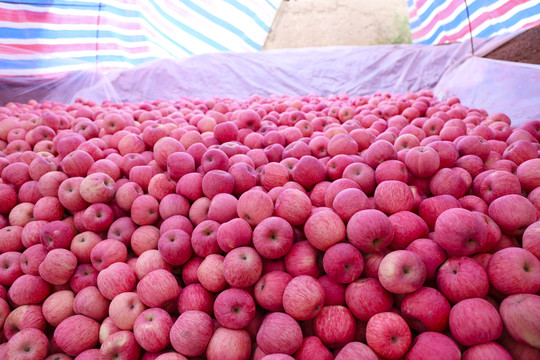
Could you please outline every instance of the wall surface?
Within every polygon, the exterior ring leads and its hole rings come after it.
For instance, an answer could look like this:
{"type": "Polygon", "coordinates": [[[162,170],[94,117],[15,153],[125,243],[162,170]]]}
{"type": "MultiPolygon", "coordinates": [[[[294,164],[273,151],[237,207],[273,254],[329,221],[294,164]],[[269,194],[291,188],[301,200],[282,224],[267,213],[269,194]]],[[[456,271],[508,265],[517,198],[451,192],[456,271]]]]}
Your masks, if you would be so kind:
{"type": "Polygon", "coordinates": [[[264,49],[290,48],[341,45],[370,45],[391,43],[408,32],[408,23],[406,1],[402,0],[289,0],[281,3],[265,45],[264,49]]]}

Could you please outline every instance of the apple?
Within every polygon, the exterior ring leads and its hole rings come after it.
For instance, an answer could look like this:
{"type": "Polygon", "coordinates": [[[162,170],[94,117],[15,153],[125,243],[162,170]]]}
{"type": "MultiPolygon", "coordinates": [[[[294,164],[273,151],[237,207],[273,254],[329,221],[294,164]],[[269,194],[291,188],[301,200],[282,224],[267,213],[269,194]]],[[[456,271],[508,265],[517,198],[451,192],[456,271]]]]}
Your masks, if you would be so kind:
{"type": "Polygon", "coordinates": [[[525,249],[517,247],[509,247],[495,252],[488,263],[487,272],[491,285],[498,291],[506,295],[524,293],[537,293],[540,289],[540,260],[531,253],[525,249]]]}
{"type": "Polygon", "coordinates": [[[286,271],[293,276],[308,275],[315,277],[321,276],[323,272],[322,261],[322,257],[323,253],[315,248],[307,241],[303,240],[293,244],[291,250],[286,254],[284,259],[286,271]]]}
{"type": "Polygon", "coordinates": [[[424,199],[420,204],[418,209],[418,213],[427,224],[430,230],[433,230],[436,221],[439,215],[446,210],[453,208],[460,208],[461,206],[458,200],[454,197],[450,195],[439,195],[424,199]]]}
{"type": "Polygon", "coordinates": [[[378,357],[369,346],[361,342],[353,341],[344,346],[337,354],[335,358],[337,360],[350,360],[357,359],[374,360],[378,359],[378,357]]]}
{"type": "Polygon", "coordinates": [[[260,306],[269,311],[284,311],[283,304],[283,294],[287,285],[293,278],[290,274],[282,271],[271,271],[260,278],[255,285],[254,294],[255,299],[260,306]]]}
{"type": "Polygon", "coordinates": [[[217,236],[217,242],[222,251],[228,252],[235,248],[250,245],[252,240],[252,231],[251,227],[247,221],[243,219],[239,218],[235,218],[231,220],[221,224],[218,229],[217,236]]]}
{"type": "Polygon", "coordinates": [[[388,160],[379,164],[375,170],[375,179],[378,185],[379,184],[384,181],[394,180],[403,182],[407,183],[409,176],[409,172],[406,165],[402,161],[396,160],[388,160]]]}
{"type": "Polygon", "coordinates": [[[64,320],[69,317],[75,314],[73,306],[74,304],[75,295],[72,291],[68,290],[61,290],[52,294],[43,302],[42,309],[43,316],[47,321],[51,325],[56,327],[64,320]]]}
{"type": "Polygon", "coordinates": [[[115,217],[112,209],[109,205],[102,203],[96,203],[91,205],[83,211],[82,220],[82,224],[86,230],[90,231],[99,232],[106,231],[113,222],[115,217]]]}
{"type": "Polygon", "coordinates": [[[374,352],[383,357],[390,359],[398,359],[405,355],[411,344],[412,337],[411,332],[405,320],[398,314],[390,312],[382,312],[372,316],[367,323],[366,332],[366,338],[367,344],[374,352]]]}
{"type": "MultiPolygon", "coordinates": [[[[42,220],[40,221],[32,221],[26,224],[23,228],[20,234],[21,240],[22,245],[26,248],[28,248],[32,246],[40,243],[40,236],[43,229],[49,222],[42,220]]],[[[14,244],[17,243],[16,247],[19,246],[17,241],[15,241],[14,244]]],[[[18,239],[18,237],[13,236],[18,239]]]]}
{"type": "Polygon", "coordinates": [[[111,300],[118,294],[131,291],[136,286],[136,275],[133,269],[128,264],[121,262],[114,263],[105,269],[99,272],[97,279],[97,287],[105,298],[111,300]]]}
{"type": "Polygon", "coordinates": [[[89,286],[80,290],[75,297],[73,301],[72,308],[75,314],[84,315],[97,321],[102,321],[108,316],[110,301],[103,296],[95,286],[89,286]]]}
{"type": "Polygon", "coordinates": [[[374,278],[363,278],[355,281],[347,286],[345,294],[345,300],[348,307],[355,317],[363,321],[367,321],[374,315],[378,313],[388,311],[392,308],[393,302],[392,294],[385,290],[378,280],[374,278]]]}
{"type": "Polygon", "coordinates": [[[293,228],[285,219],[271,216],[264,219],[257,224],[253,231],[253,245],[257,251],[262,257],[270,259],[277,259],[287,254],[291,248],[293,243],[293,228]]]}
{"type": "Polygon", "coordinates": [[[138,228],[136,224],[132,221],[130,217],[124,216],[118,218],[113,222],[109,228],[107,233],[106,238],[111,239],[117,240],[125,245],[129,245],[131,243],[133,252],[138,255],[142,252],[142,248],[137,247],[138,243],[132,239],[133,235],[138,228]]]}
{"type": "Polygon", "coordinates": [[[122,330],[132,330],[136,319],[146,308],[139,298],[138,294],[133,292],[126,292],[116,295],[108,306],[108,313],[110,318],[115,326],[122,330]]]}
{"type": "Polygon", "coordinates": [[[132,360],[137,360],[140,356],[140,348],[136,341],[133,333],[129,331],[119,331],[107,337],[100,347],[99,359],[107,360],[111,359],[132,360]]]}
{"type": "Polygon", "coordinates": [[[130,211],[132,207],[134,200],[138,197],[144,194],[143,189],[139,184],[130,181],[123,184],[123,185],[119,186],[115,194],[115,201],[118,206],[122,209],[126,211],[130,211]]]}
{"type": "Polygon", "coordinates": [[[275,215],[286,220],[293,226],[298,226],[304,223],[310,214],[312,205],[310,198],[303,192],[295,189],[285,189],[279,196],[275,204],[275,215]]]}
{"type": "Polygon", "coordinates": [[[192,201],[196,200],[202,196],[202,185],[203,175],[199,173],[190,173],[183,176],[178,180],[177,185],[176,192],[181,195],[192,201]]]}
{"type": "MultiPolygon", "coordinates": [[[[522,245],[524,249],[530,252],[534,255],[540,260],[540,220],[527,227],[523,234],[522,239],[522,245]]],[[[24,271],[22,264],[21,263],[21,268],[24,271]]]]}
{"type": "Polygon", "coordinates": [[[413,176],[423,178],[428,178],[435,174],[439,170],[440,166],[440,159],[439,154],[434,148],[427,146],[417,146],[408,151],[405,157],[405,164],[413,176]]]}
{"type": "Polygon", "coordinates": [[[437,290],[429,287],[423,287],[413,293],[407,294],[403,299],[401,303],[401,313],[404,318],[412,329],[419,332],[430,331],[443,332],[448,326],[448,319],[451,308],[450,304],[443,294],[437,290]]]}
{"type": "Polygon", "coordinates": [[[6,184],[1,183],[0,186],[0,196],[3,200],[0,206],[0,214],[7,215],[17,204],[17,194],[16,190],[12,187],[6,184]]]}
{"type": "Polygon", "coordinates": [[[540,339],[538,329],[538,309],[540,306],[540,296],[532,294],[515,294],[507,297],[502,301],[499,309],[505,328],[514,339],[525,344],[539,349],[540,339]]]}
{"type": "Polygon", "coordinates": [[[131,217],[134,222],[138,225],[150,225],[154,223],[158,220],[159,216],[159,204],[158,200],[154,197],[150,195],[140,195],[134,199],[131,208],[131,217]]]}
{"type": "MultiPolygon", "coordinates": [[[[21,253],[15,251],[11,252],[6,252],[0,255],[0,284],[8,286],[12,284],[15,280],[23,274],[22,267],[21,268],[22,260],[21,262],[22,255],[21,253]]],[[[39,255],[40,251],[37,255],[42,259],[39,255]]],[[[26,263],[28,261],[25,256],[26,263]]]]}
{"type": "Polygon", "coordinates": [[[191,244],[194,253],[201,257],[205,257],[211,254],[219,253],[220,249],[217,240],[217,232],[220,225],[218,222],[211,220],[204,220],[198,224],[191,235],[191,244]]]}
{"type": "Polygon", "coordinates": [[[487,239],[487,230],[482,220],[469,210],[458,208],[451,208],[441,213],[437,219],[434,227],[435,233],[435,238],[438,244],[451,256],[461,256],[472,255],[476,253],[485,246],[487,239]],[[455,224],[460,224],[459,228],[455,224]]]}
{"type": "Polygon", "coordinates": [[[289,281],[283,293],[283,306],[286,313],[294,318],[294,319],[302,321],[315,318],[322,309],[325,301],[325,293],[323,288],[315,278],[307,275],[301,275],[295,277],[289,281]]]}
{"type": "Polygon", "coordinates": [[[324,251],[333,245],[345,239],[346,233],[346,229],[345,225],[339,216],[335,212],[328,208],[321,208],[316,212],[312,213],[310,217],[307,220],[304,226],[304,232],[307,239],[311,245],[320,250],[324,251]]]}
{"type": "Polygon", "coordinates": [[[70,225],[63,221],[54,221],[45,225],[41,231],[40,235],[40,239],[41,243],[48,251],[61,248],[65,249],[69,248],[75,234],[73,229],[70,225]]]}
{"type": "Polygon", "coordinates": [[[180,215],[187,216],[189,212],[190,203],[186,198],[181,195],[177,194],[168,194],[160,201],[159,210],[160,217],[164,220],[174,215],[180,215]]]}
{"type": "Polygon", "coordinates": [[[47,337],[40,329],[28,328],[22,330],[13,336],[9,341],[7,345],[7,359],[34,360],[43,360],[47,357],[49,342],[47,337]]]}
{"type": "Polygon", "coordinates": [[[211,199],[218,194],[224,193],[231,194],[234,189],[234,177],[226,171],[222,170],[212,170],[204,174],[202,181],[202,191],[205,196],[211,199]]]}
{"type": "Polygon", "coordinates": [[[270,197],[262,191],[254,190],[249,190],[241,195],[238,200],[237,207],[238,216],[248,222],[253,227],[257,226],[263,220],[272,216],[274,211],[274,204],[270,197]]]}
{"type": "Polygon", "coordinates": [[[97,345],[98,341],[99,331],[100,326],[98,322],[83,315],[73,315],[64,320],[58,325],[54,331],[53,340],[56,345],[65,353],[71,356],[76,356],[84,351],[92,348],[97,345]]]}
{"type": "Polygon", "coordinates": [[[230,165],[228,171],[232,176],[234,180],[234,185],[233,194],[239,196],[252,188],[257,185],[257,182],[259,177],[254,168],[254,164],[250,157],[247,158],[252,162],[250,163],[245,163],[241,162],[230,165]]]}
{"type": "Polygon", "coordinates": [[[356,332],[356,323],[354,318],[350,311],[345,306],[337,305],[331,306],[324,306],[320,313],[315,318],[313,321],[313,329],[315,334],[324,344],[330,348],[334,348],[344,346],[353,340],[356,332]]]}
{"type": "Polygon", "coordinates": [[[513,359],[509,352],[503,347],[497,343],[493,342],[489,342],[487,343],[475,345],[466,350],[463,354],[462,359],[466,360],[469,359],[489,359],[494,358],[498,359],[511,360],[513,359]]]}
{"type": "Polygon", "coordinates": [[[70,280],[69,284],[72,290],[77,293],[87,286],[97,286],[97,282],[98,272],[91,264],[79,264],[75,270],[70,280]]]}
{"type": "Polygon", "coordinates": [[[76,256],[77,260],[81,263],[91,263],[91,253],[93,249],[96,245],[102,241],[99,235],[95,233],[90,231],[86,231],[78,234],[74,236],[71,242],[70,247],[70,251],[76,256]]]}
{"type": "Polygon", "coordinates": [[[223,263],[223,272],[226,282],[233,287],[244,288],[254,285],[260,277],[262,272],[262,261],[260,255],[253,248],[245,246],[246,247],[239,247],[232,250],[225,256],[223,263]]]}
{"type": "Polygon", "coordinates": [[[307,155],[309,156],[304,156],[297,162],[292,171],[292,177],[294,181],[300,184],[309,190],[313,188],[313,186],[322,181],[326,178],[326,169],[322,163],[315,157],[307,155]]]}
{"type": "Polygon", "coordinates": [[[375,169],[377,165],[387,160],[397,160],[397,154],[396,150],[391,143],[385,140],[377,140],[370,145],[363,155],[366,164],[375,169]]]}
{"type": "Polygon", "coordinates": [[[65,249],[52,249],[47,254],[44,260],[39,266],[39,273],[42,279],[53,285],[62,285],[68,283],[72,276],[77,265],[77,259],[73,253],[65,249]]]}
{"type": "Polygon", "coordinates": [[[39,220],[50,221],[61,220],[64,214],[64,210],[60,202],[57,197],[46,196],[39,199],[35,204],[33,210],[33,215],[34,219],[39,220]]]}
{"type": "Polygon", "coordinates": [[[123,243],[117,240],[111,239],[107,239],[97,243],[91,250],[90,257],[92,264],[96,270],[100,271],[108,267],[113,263],[118,262],[126,262],[128,253],[127,248],[123,243]]]}
{"type": "Polygon", "coordinates": [[[481,298],[473,298],[463,300],[453,306],[450,312],[449,321],[450,330],[455,339],[464,346],[471,346],[496,340],[501,336],[503,327],[501,317],[495,308],[487,301],[481,298]]]}
{"type": "Polygon", "coordinates": [[[443,293],[447,299],[453,303],[457,303],[463,300],[471,298],[484,298],[488,293],[490,283],[486,272],[482,266],[476,261],[469,257],[454,257],[445,261],[440,267],[436,275],[437,287],[443,293]]]}
{"type": "Polygon", "coordinates": [[[251,295],[247,291],[240,289],[232,288],[222,291],[216,298],[214,304],[214,312],[216,319],[221,325],[230,329],[241,329],[246,327],[253,319],[255,315],[255,303],[251,295]]]}
{"type": "Polygon", "coordinates": [[[173,325],[172,317],[164,310],[159,308],[152,308],[144,311],[138,315],[134,323],[133,329],[133,333],[137,342],[145,351],[152,352],[157,352],[162,350],[170,344],[169,333],[173,325]]]}
{"type": "Polygon", "coordinates": [[[214,324],[212,318],[207,314],[201,311],[193,310],[182,313],[174,323],[170,329],[170,342],[174,349],[184,356],[201,356],[205,351],[214,331],[214,324]]]}
{"type": "Polygon", "coordinates": [[[205,152],[201,158],[201,167],[204,173],[207,173],[213,170],[220,170],[227,171],[228,167],[228,157],[225,152],[218,149],[210,149],[205,152]]]}
{"type": "Polygon", "coordinates": [[[359,278],[363,270],[364,266],[362,255],[358,249],[351,244],[343,243],[338,243],[328,248],[323,257],[323,268],[330,278],[340,283],[347,284],[352,282],[359,278]]]}
{"type": "Polygon", "coordinates": [[[38,305],[25,305],[14,308],[5,318],[5,321],[3,325],[3,336],[9,341],[15,334],[24,329],[29,328],[35,328],[45,332],[47,324],[42,312],[42,307],[38,305]]]}
{"type": "Polygon", "coordinates": [[[202,311],[212,316],[213,311],[214,294],[205,289],[201,284],[196,283],[188,285],[181,290],[177,300],[177,304],[178,312],[181,314],[187,311],[194,310],[202,311]]]}
{"type": "Polygon", "coordinates": [[[92,204],[95,203],[108,203],[113,199],[117,188],[114,180],[107,174],[98,172],[98,173],[89,174],[80,182],[79,191],[82,198],[87,202],[92,204]]]}
{"type": "Polygon", "coordinates": [[[177,140],[173,138],[169,137],[163,137],[157,140],[153,146],[154,159],[159,166],[163,169],[167,169],[167,162],[168,156],[174,153],[179,152],[184,152],[185,150],[184,146],[177,140]]]}
{"type": "Polygon", "coordinates": [[[159,237],[158,246],[159,253],[165,261],[172,265],[183,265],[188,261],[192,254],[191,239],[189,234],[182,230],[178,229],[174,229],[166,232],[159,237]]]}
{"type": "Polygon", "coordinates": [[[172,271],[172,266],[164,260],[158,250],[152,249],[144,252],[136,259],[135,268],[135,272],[139,280],[146,276],[150,272],[154,270],[161,269],[172,271]]]}
{"type": "Polygon", "coordinates": [[[390,215],[400,211],[409,211],[413,209],[414,201],[412,191],[408,185],[400,181],[392,180],[380,182],[375,191],[374,195],[376,208],[390,215]]]}
{"type": "Polygon", "coordinates": [[[223,290],[227,285],[224,275],[223,270],[223,266],[224,258],[222,255],[214,254],[210,254],[201,262],[196,271],[197,277],[198,280],[203,287],[209,291],[217,293],[223,290]]]}
{"type": "Polygon", "coordinates": [[[341,191],[336,195],[331,206],[334,210],[341,218],[345,223],[349,222],[353,215],[359,211],[364,210],[368,208],[368,199],[363,191],[355,188],[349,188],[341,191]]]}
{"type": "Polygon", "coordinates": [[[443,360],[459,360],[462,358],[460,349],[456,343],[449,337],[444,334],[437,332],[427,331],[421,333],[415,337],[410,348],[405,357],[406,360],[425,359],[437,358],[443,360]]]}
{"type": "Polygon", "coordinates": [[[540,177],[539,171],[540,159],[531,159],[521,163],[517,168],[516,175],[517,176],[522,188],[526,191],[529,192],[540,186],[540,181],[538,180],[540,177]]]}
{"type": "Polygon", "coordinates": [[[211,200],[207,215],[209,220],[213,220],[221,224],[229,221],[237,217],[237,203],[238,201],[233,195],[225,193],[219,193],[214,196],[211,200]]]}
{"type": "Polygon", "coordinates": [[[230,329],[223,327],[219,327],[213,333],[208,343],[206,350],[206,358],[209,360],[249,360],[251,353],[251,339],[248,332],[245,330],[240,330],[230,329]]]}
{"type": "Polygon", "coordinates": [[[503,232],[509,235],[521,235],[529,225],[536,221],[536,210],[530,201],[521,195],[513,194],[502,196],[496,199],[489,205],[488,214],[499,226],[503,232]]]}
{"type": "Polygon", "coordinates": [[[393,227],[393,238],[389,245],[390,248],[396,250],[405,249],[410,243],[416,239],[427,237],[429,232],[428,226],[422,218],[414,213],[409,211],[400,211],[389,216],[389,219],[393,227]]]}
{"type": "MultiPolygon", "coordinates": [[[[90,168],[94,164],[94,160],[91,155],[86,152],[82,150],[75,150],[65,155],[60,164],[62,171],[69,177],[81,177],[85,176],[90,168]]],[[[60,148],[59,151],[60,154],[60,148]]]]}
{"type": "Polygon", "coordinates": [[[175,301],[179,294],[180,288],[176,279],[172,273],[164,269],[158,269],[149,273],[137,283],[137,293],[144,304],[150,307],[160,307],[168,305],[170,302],[175,301]]]}
{"type": "Polygon", "coordinates": [[[257,334],[256,341],[259,348],[267,354],[282,353],[292,355],[301,347],[303,338],[300,326],[297,321],[287,314],[279,312],[272,312],[265,316],[257,334]]]}
{"type": "Polygon", "coordinates": [[[420,257],[411,251],[405,250],[396,250],[386,255],[381,261],[378,272],[378,278],[383,287],[390,292],[400,294],[405,294],[413,292],[419,289],[423,284],[426,278],[426,269],[424,264],[420,257]]]}

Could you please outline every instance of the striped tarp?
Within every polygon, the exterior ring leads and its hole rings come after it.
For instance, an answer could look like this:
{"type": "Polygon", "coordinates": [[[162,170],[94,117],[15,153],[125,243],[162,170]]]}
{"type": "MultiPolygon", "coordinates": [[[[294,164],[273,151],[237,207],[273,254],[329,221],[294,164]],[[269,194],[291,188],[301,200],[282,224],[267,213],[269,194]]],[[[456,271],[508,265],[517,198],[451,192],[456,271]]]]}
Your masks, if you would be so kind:
{"type": "Polygon", "coordinates": [[[471,36],[477,38],[484,38],[511,33],[520,30],[540,25],[540,0],[407,0],[411,33],[413,42],[421,44],[441,44],[469,40],[471,36]]]}
{"type": "Polygon", "coordinates": [[[70,0],[0,0],[0,75],[56,75],[70,71],[88,69],[98,65],[105,69],[128,68],[147,61],[163,58],[175,58],[197,54],[225,51],[248,52],[262,49],[281,0],[70,0]]]}

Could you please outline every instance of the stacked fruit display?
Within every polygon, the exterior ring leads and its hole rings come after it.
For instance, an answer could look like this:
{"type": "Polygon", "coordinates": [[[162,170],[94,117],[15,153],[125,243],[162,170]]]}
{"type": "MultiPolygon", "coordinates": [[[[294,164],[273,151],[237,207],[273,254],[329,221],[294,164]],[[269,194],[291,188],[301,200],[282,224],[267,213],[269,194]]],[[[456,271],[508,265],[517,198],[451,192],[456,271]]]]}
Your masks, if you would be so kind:
{"type": "Polygon", "coordinates": [[[371,96],[253,96],[243,101],[225,98],[125,103],[78,101],[69,105],[48,102],[10,103],[0,109],[0,359],[34,360],[157,359],[283,359],[540,359],[540,119],[515,127],[506,115],[468,108],[455,97],[441,102],[428,90],[405,94],[378,93],[371,96]]]}

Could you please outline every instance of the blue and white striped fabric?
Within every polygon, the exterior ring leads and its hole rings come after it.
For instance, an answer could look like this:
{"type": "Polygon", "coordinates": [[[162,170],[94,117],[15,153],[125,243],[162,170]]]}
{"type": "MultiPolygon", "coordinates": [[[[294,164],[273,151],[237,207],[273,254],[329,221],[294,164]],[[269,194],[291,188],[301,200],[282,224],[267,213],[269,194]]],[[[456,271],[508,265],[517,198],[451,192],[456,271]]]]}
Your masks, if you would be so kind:
{"type": "Polygon", "coordinates": [[[6,76],[29,75],[39,75],[52,76],[75,70],[89,69],[97,65],[105,69],[128,68],[147,61],[163,58],[175,58],[204,53],[224,51],[247,52],[261,50],[266,39],[281,0],[66,0],[2,0],[0,4],[0,75],[6,76]]]}
{"type": "Polygon", "coordinates": [[[410,26],[413,43],[426,44],[441,44],[466,40],[471,37],[484,38],[506,34],[540,25],[540,0],[407,0],[410,26]]]}

